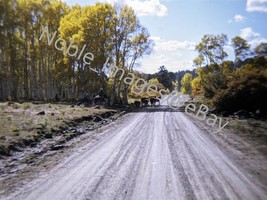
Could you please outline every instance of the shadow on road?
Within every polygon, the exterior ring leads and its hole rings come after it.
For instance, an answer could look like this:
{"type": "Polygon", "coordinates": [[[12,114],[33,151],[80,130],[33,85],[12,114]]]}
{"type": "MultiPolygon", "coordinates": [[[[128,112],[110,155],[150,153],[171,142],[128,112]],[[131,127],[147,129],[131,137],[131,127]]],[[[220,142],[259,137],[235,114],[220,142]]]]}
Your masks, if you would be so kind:
{"type": "Polygon", "coordinates": [[[155,106],[153,107],[149,106],[145,106],[143,107],[131,107],[119,108],[119,110],[130,112],[147,112],[145,113],[154,112],[184,112],[184,107],[174,108],[176,109],[171,108],[168,106],[155,106]]]}

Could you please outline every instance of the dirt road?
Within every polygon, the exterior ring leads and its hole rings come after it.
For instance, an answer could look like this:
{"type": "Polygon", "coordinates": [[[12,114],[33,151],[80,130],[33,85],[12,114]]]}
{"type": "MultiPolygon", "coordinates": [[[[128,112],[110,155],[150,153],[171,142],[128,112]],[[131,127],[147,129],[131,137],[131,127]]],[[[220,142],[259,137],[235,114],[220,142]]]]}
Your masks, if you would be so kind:
{"type": "Polygon", "coordinates": [[[109,125],[108,129],[97,134],[94,140],[89,141],[85,146],[79,147],[75,153],[63,161],[50,172],[29,183],[5,199],[57,200],[90,199],[102,200],[121,199],[147,200],[184,199],[246,199],[250,200],[259,199],[267,199],[266,186],[260,184],[255,177],[250,175],[239,166],[225,153],[197,126],[182,112],[170,112],[166,109],[156,112],[140,112],[127,114],[120,122],[109,125]]]}

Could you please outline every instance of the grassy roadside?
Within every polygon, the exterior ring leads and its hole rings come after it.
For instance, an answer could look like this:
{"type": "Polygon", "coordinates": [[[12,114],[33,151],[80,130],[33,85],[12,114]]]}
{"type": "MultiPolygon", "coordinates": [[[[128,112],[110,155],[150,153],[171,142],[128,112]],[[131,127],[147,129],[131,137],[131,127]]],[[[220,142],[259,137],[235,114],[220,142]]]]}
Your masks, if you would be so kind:
{"type": "Polygon", "coordinates": [[[227,117],[226,120],[228,120],[229,124],[227,125],[227,129],[244,139],[252,145],[259,151],[265,155],[267,155],[267,120],[259,120],[250,118],[246,119],[235,119],[227,117]]]}
{"type": "MultiPolygon", "coordinates": [[[[61,135],[70,135],[65,130],[73,126],[75,127],[78,123],[84,120],[92,121],[92,125],[97,122],[102,121],[102,119],[110,116],[117,112],[116,110],[86,108],[78,106],[74,106],[59,104],[44,104],[22,103],[23,104],[15,103],[9,103],[0,103],[0,114],[1,118],[0,123],[0,157],[12,155],[12,152],[21,151],[26,147],[34,147],[43,140],[48,139],[52,139],[56,136],[61,135]]],[[[68,136],[69,139],[83,133],[79,133],[73,130],[71,136],[68,136]]]]}
{"type": "Polygon", "coordinates": [[[238,133],[236,134],[249,135],[250,135],[258,137],[267,137],[267,121],[265,120],[247,119],[239,119],[227,118],[227,120],[229,120],[229,129],[236,130],[234,131],[238,133]]]}

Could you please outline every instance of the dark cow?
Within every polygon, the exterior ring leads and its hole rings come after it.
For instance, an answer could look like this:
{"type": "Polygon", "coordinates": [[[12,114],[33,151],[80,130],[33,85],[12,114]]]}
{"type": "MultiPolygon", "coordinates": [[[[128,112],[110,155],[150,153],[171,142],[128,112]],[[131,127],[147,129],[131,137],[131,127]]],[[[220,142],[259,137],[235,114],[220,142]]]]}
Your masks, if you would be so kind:
{"type": "Polygon", "coordinates": [[[94,104],[96,105],[100,105],[103,100],[101,96],[100,95],[96,95],[94,98],[94,104]]]}
{"type": "Polygon", "coordinates": [[[160,100],[158,98],[154,97],[150,97],[150,100],[149,98],[151,106],[155,106],[157,102],[158,102],[160,106],[160,100]]]}
{"type": "Polygon", "coordinates": [[[100,105],[104,103],[106,101],[107,97],[104,92],[102,87],[101,89],[100,87],[100,89],[97,94],[97,95],[94,96],[94,104],[96,105],[100,105]]]}
{"type": "Polygon", "coordinates": [[[141,102],[139,101],[134,101],[134,105],[137,107],[140,107],[141,102]]]}
{"type": "Polygon", "coordinates": [[[144,97],[145,98],[141,98],[142,107],[143,106],[147,106],[149,102],[149,99],[144,97]]]}
{"type": "Polygon", "coordinates": [[[86,96],[84,96],[84,97],[79,99],[76,105],[81,106],[83,105],[84,107],[88,107],[92,104],[92,100],[86,96]]]}

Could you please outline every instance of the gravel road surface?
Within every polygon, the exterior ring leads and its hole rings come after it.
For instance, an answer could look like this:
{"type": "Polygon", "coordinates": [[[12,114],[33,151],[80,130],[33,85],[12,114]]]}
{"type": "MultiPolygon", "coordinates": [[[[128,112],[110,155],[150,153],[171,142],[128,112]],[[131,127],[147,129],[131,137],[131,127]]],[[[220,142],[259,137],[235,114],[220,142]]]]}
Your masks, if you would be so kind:
{"type": "Polygon", "coordinates": [[[101,131],[85,145],[79,148],[70,156],[64,159],[49,172],[26,184],[16,192],[3,199],[46,200],[100,200],[123,199],[143,200],[192,199],[246,199],[250,200],[259,199],[267,199],[267,193],[266,186],[262,185],[252,176],[239,166],[208,137],[204,130],[199,128],[184,112],[170,112],[169,109],[164,108],[155,112],[146,111],[126,114],[119,122],[110,124],[106,129],[101,131]]]}

